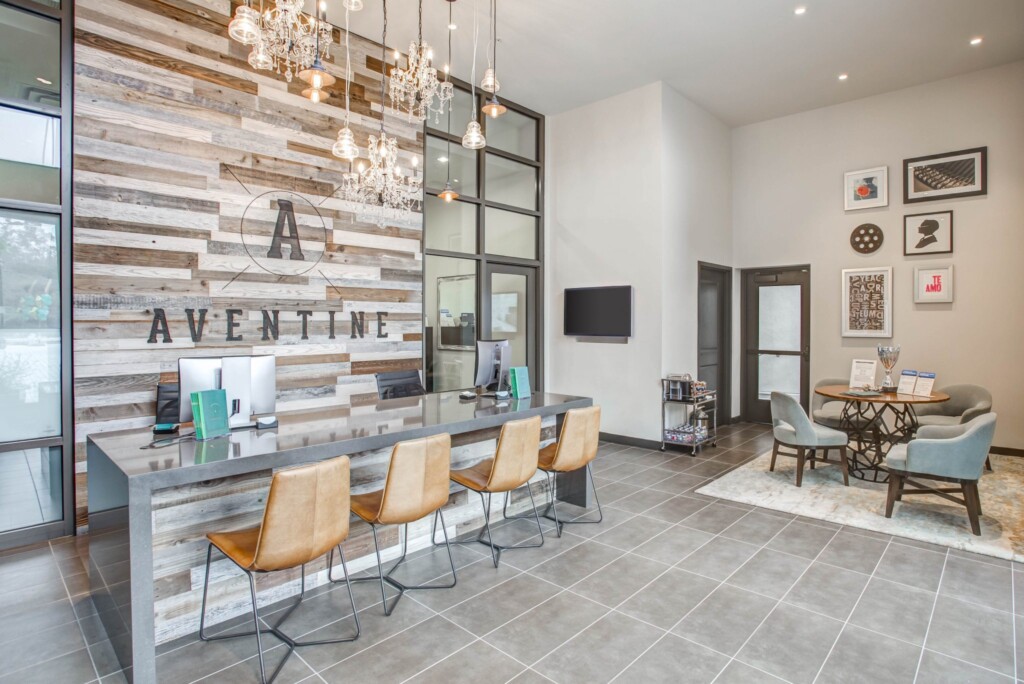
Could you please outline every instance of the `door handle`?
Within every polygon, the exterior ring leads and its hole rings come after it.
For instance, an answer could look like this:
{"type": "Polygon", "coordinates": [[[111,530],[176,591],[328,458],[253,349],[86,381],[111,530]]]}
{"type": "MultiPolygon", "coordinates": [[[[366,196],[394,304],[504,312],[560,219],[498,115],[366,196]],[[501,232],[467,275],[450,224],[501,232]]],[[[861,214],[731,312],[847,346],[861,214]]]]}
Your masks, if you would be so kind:
{"type": "Polygon", "coordinates": [[[802,351],[802,356],[805,361],[810,359],[809,358],[809,347],[805,347],[802,351]]]}

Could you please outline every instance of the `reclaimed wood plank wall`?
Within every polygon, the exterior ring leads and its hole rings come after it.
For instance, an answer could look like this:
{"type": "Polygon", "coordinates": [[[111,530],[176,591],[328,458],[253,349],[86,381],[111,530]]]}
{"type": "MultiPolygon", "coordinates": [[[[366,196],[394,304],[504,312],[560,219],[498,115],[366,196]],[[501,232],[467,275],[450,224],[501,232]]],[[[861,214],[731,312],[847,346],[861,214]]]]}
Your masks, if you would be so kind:
{"type": "MultiPolygon", "coordinates": [[[[379,128],[381,115],[379,45],[352,35],[352,83],[346,83],[343,36],[337,31],[326,68],[338,79],[327,101],[315,105],[300,95],[303,84],[269,72],[256,72],[245,62],[249,49],[227,38],[227,25],[234,9],[231,0],[80,0],[76,3],[74,155],[74,343],[77,518],[85,523],[85,439],[89,433],[152,425],[157,382],[175,382],[178,357],[274,353],[278,364],[278,411],[353,405],[376,398],[374,372],[421,367],[422,285],[421,215],[383,228],[360,219],[357,206],[331,196],[348,166],[329,152],[344,118],[344,91],[351,92],[351,126],[360,145],[379,128]],[[268,272],[250,257],[253,244],[267,249],[273,235],[280,191],[290,191],[310,201],[296,203],[295,211],[306,262],[282,259],[268,272]],[[156,308],[165,310],[171,341],[148,342],[156,308]],[[193,342],[186,310],[208,309],[202,339],[193,342]],[[279,311],[278,339],[263,339],[263,311],[279,311]],[[365,337],[351,339],[351,312],[365,312],[365,337]],[[242,339],[228,342],[227,309],[236,309],[234,334],[242,339]],[[377,337],[377,312],[386,312],[386,338],[377,337]],[[309,311],[305,340],[301,311],[309,311]],[[328,337],[334,312],[335,339],[328,337]]],[[[407,169],[424,148],[421,127],[386,109],[386,131],[399,139],[401,165],[407,169]]]]}

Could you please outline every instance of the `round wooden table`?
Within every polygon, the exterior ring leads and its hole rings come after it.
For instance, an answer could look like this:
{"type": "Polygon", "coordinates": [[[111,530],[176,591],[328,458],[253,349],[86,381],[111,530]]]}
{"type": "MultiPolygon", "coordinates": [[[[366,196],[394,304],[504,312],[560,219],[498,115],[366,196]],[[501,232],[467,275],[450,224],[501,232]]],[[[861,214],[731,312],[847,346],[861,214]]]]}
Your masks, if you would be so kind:
{"type": "Polygon", "coordinates": [[[840,428],[850,436],[851,459],[849,464],[850,474],[862,480],[880,483],[887,481],[888,475],[880,466],[890,448],[895,444],[907,441],[914,435],[918,427],[914,405],[939,403],[949,401],[949,395],[941,392],[933,392],[928,396],[923,396],[884,392],[870,396],[859,396],[848,394],[855,389],[841,384],[818,387],[814,392],[829,399],[845,402],[840,418],[840,428]],[[886,420],[887,415],[891,421],[886,420]]]}

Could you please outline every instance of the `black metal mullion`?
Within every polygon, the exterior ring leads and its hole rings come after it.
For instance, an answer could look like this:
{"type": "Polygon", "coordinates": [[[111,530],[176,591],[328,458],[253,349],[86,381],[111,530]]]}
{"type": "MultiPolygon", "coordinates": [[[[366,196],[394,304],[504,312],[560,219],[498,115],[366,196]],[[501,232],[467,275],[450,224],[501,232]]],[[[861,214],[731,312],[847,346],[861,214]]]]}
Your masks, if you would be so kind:
{"type": "Polygon", "coordinates": [[[44,17],[60,21],[64,19],[65,12],[73,2],[73,0],[63,0],[60,8],[51,7],[29,0],[0,0],[0,5],[3,5],[22,10],[44,17]]]}

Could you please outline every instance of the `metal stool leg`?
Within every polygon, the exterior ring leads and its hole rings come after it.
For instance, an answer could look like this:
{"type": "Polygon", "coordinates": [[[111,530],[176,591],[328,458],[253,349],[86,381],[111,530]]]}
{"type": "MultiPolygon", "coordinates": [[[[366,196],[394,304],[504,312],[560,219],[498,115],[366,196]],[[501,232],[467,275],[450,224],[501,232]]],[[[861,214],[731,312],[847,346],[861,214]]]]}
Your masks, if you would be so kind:
{"type": "MultiPolygon", "coordinates": [[[[494,567],[498,567],[502,551],[513,549],[532,548],[538,548],[544,545],[544,537],[539,515],[534,496],[527,481],[526,486],[533,505],[533,516],[536,521],[540,538],[539,543],[531,544],[522,543],[511,545],[501,545],[494,543],[489,522],[491,507],[491,493],[487,493],[486,501],[483,492],[477,492],[480,496],[485,515],[484,526],[479,532],[475,539],[457,541],[452,541],[453,544],[471,544],[480,543],[490,548],[494,567]]],[[[510,496],[511,492],[506,492],[506,497],[510,496]]]]}

